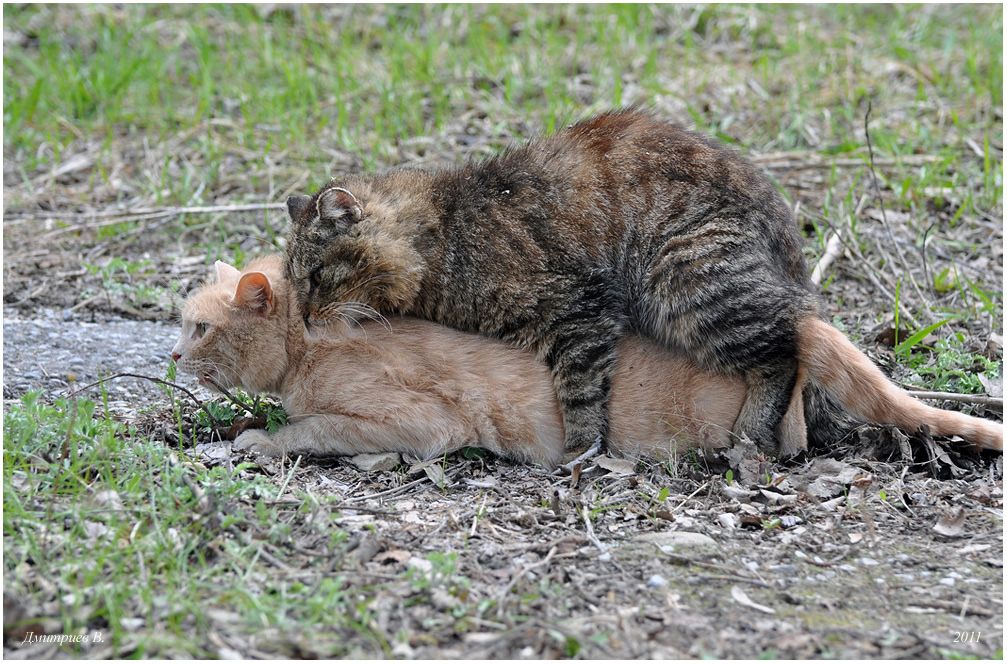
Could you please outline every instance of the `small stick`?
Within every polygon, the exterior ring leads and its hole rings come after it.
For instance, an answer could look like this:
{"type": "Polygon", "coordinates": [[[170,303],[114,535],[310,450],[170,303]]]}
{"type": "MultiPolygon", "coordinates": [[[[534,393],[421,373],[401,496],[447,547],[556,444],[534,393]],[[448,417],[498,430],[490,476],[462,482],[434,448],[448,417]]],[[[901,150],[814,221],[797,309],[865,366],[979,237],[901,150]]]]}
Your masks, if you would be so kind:
{"type": "MultiPolygon", "coordinates": [[[[118,212],[111,215],[98,213],[84,214],[60,214],[59,217],[83,217],[92,219],[105,218],[107,220],[94,223],[83,223],[54,230],[41,236],[43,240],[64,234],[91,228],[99,228],[132,221],[140,221],[175,216],[183,214],[209,214],[221,212],[240,212],[277,210],[284,209],[284,203],[268,203],[262,204],[206,206],[169,208],[158,210],[148,211],[118,212]]],[[[35,215],[34,218],[58,216],[52,213],[35,215]]]]}
{"type": "Polygon", "coordinates": [[[591,543],[602,553],[605,553],[607,549],[603,543],[596,537],[591,522],[586,505],[582,507],[581,512],[586,528],[586,536],[591,543]]]}
{"type": "Polygon", "coordinates": [[[817,286],[821,284],[822,278],[825,272],[842,252],[842,242],[838,234],[832,233],[827,242],[826,249],[811,275],[811,282],[817,286]]]}
{"type": "Polygon", "coordinates": [[[691,494],[687,497],[676,507],[671,510],[672,515],[673,514],[683,507],[687,502],[695,496],[701,491],[709,485],[709,481],[705,482],[699,487],[691,494]]]}
{"type": "Polygon", "coordinates": [[[104,378],[81,387],[71,392],[69,396],[74,397],[83,390],[96,386],[104,382],[118,378],[125,377],[133,377],[148,380],[180,390],[190,397],[207,415],[217,428],[221,428],[226,426],[224,423],[217,419],[197,397],[187,389],[181,386],[168,381],[148,376],[138,374],[123,372],[104,378]]]}
{"type": "Polygon", "coordinates": [[[895,239],[887,218],[886,209],[879,185],[875,167],[875,160],[869,132],[869,120],[872,108],[870,100],[864,119],[864,129],[870,160],[870,169],[873,183],[881,213],[883,225],[905,272],[922,303],[926,308],[921,313],[927,312],[929,320],[933,320],[933,316],[930,312],[930,305],[910,272],[908,264],[900,246],[895,239]]]}
{"type": "Polygon", "coordinates": [[[992,406],[999,407],[1002,411],[1003,405],[1003,398],[987,396],[928,391],[917,391],[913,386],[903,386],[906,392],[912,396],[919,399],[946,400],[961,403],[992,406]]]}

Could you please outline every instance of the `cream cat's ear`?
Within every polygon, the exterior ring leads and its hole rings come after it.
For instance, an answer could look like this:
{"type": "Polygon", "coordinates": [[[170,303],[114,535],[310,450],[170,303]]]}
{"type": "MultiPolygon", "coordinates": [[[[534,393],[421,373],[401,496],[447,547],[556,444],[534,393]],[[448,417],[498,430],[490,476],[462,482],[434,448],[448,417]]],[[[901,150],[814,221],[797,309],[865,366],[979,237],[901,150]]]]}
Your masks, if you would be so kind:
{"type": "Polygon", "coordinates": [[[274,300],[272,287],[267,276],[260,272],[253,272],[241,276],[232,300],[232,305],[240,309],[245,309],[259,313],[268,314],[272,309],[274,300]]]}
{"type": "Polygon", "coordinates": [[[219,260],[215,262],[218,283],[221,283],[237,279],[240,275],[240,271],[236,268],[219,260]]]}
{"type": "Polygon", "coordinates": [[[335,222],[354,223],[360,220],[362,216],[362,209],[357,199],[352,193],[345,189],[337,187],[333,187],[322,192],[319,196],[316,204],[319,217],[322,221],[335,222]]]}

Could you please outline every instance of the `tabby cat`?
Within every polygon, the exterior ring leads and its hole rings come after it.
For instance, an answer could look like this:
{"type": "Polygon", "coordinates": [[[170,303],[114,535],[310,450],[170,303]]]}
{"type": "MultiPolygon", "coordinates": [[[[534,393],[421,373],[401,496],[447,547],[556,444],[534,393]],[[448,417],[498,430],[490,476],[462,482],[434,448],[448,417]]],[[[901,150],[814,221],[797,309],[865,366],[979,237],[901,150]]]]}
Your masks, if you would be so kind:
{"type": "Polygon", "coordinates": [[[776,453],[778,427],[795,390],[800,322],[819,315],[801,252],[801,239],[785,202],[771,182],[755,167],[708,139],[666,123],[639,109],[607,113],[487,160],[437,172],[400,171],[373,177],[353,175],[332,182],[313,196],[293,196],[287,202],[292,224],[287,247],[287,274],[293,281],[309,327],[376,312],[421,317],[464,331],[477,332],[533,349],[550,369],[563,416],[567,450],[582,450],[605,439],[618,340],[632,330],[687,356],[710,372],[745,379],[746,396],[734,430],[776,453]]]}
{"type": "MultiPolygon", "coordinates": [[[[562,421],[547,367],[531,353],[492,339],[464,333],[420,319],[394,318],[384,321],[336,321],[321,335],[305,331],[293,286],[284,276],[281,256],[270,256],[254,262],[241,272],[218,261],[216,282],[191,295],[183,309],[181,336],[171,352],[180,370],[206,383],[280,395],[291,423],[272,434],[250,429],[239,436],[236,445],[266,455],[305,453],[332,455],[401,450],[428,459],[463,446],[481,446],[508,457],[554,465],[564,457],[562,421]]],[[[728,445],[747,390],[743,380],[706,373],[686,358],[632,333],[619,342],[619,357],[612,383],[610,449],[628,456],[646,455],[666,459],[679,445],[712,448],[728,445]]],[[[1002,428],[993,422],[927,407],[894,387],[838,330],[814,318],[803,319],[798,334],[798,384],[780,429],[784,455],[804,450],[808,437],[822,444],[824,427],[810,423],[820,408],[808,404],[816,390],[825,384],[844,407],[863,420],[900,426],[913,432],[923,422],[937,435],[959,435],[985,448],[1002,449],[1002,428]]]]}

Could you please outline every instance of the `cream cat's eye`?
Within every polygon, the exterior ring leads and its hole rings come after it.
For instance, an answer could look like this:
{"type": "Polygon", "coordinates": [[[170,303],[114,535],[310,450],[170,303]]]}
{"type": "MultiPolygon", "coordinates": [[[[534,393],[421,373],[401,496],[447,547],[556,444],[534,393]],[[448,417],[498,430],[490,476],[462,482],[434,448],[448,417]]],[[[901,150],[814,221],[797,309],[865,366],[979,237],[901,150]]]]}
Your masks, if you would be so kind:
{"type": "Polygon", "coordinates": [[[193,338],[200,338],[205,335],[210,326],[209,323],[204,322],[196,323],[196,331],[193,338]]]}

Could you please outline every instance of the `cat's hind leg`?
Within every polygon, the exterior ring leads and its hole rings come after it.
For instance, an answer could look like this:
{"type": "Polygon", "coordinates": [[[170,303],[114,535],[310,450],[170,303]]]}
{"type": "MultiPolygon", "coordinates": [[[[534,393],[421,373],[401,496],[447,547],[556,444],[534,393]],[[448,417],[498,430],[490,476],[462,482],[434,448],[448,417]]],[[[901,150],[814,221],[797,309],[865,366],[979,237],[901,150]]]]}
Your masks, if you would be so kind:
{"type": "Polygon", "coordinates": [[[772,257],[763,255],[758,246],[747,246],[742,240],[727,253],[723,237],[716,242],[698,232],[669,238],[645,279],[645,288],[634,310],[633,320],[645,334],[675,350],[682,352],[707,369],[715,373],[745,378],[748,388],[741,411],[733,430],[736,435],[746,435],[768,454],[779,454],[780,439],[777,430],[789,406],[797,376],[797,340],[796,321],[816,308],[813,296],[800,284],[791,282],[773,266],[772,257]]]}

